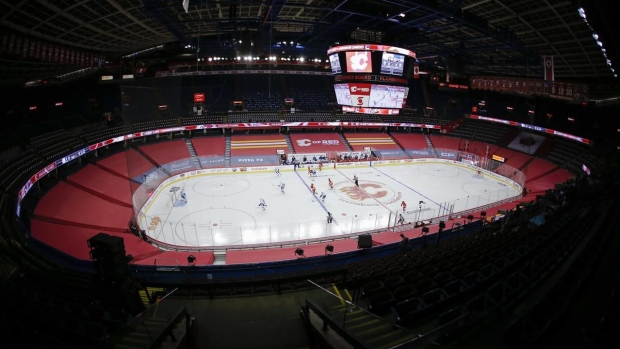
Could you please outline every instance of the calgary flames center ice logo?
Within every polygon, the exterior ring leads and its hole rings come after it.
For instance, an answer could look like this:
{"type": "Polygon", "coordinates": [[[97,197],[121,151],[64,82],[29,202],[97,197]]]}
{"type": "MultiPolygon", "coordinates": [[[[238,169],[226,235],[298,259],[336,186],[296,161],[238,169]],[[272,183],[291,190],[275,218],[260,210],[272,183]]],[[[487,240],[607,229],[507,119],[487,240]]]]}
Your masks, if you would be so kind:
{"type": "Polygon", "coordinates": [[[387,196],[388,191],[384,190],[379,190],[384,188],[382,186],[374,183],[363,183],[358,186],[350,186],[341,188],[338,190],[348,196],[351,200],[362,201],[369,199],[378,199],[387,196]]]}
{"type": "Polygon", "coordinates": [[[367,53],[365,52],[359,52],[349,58],[351,64],[351,68],[356,71],[364,71],[368,65],[368,60],[367,53]]]}

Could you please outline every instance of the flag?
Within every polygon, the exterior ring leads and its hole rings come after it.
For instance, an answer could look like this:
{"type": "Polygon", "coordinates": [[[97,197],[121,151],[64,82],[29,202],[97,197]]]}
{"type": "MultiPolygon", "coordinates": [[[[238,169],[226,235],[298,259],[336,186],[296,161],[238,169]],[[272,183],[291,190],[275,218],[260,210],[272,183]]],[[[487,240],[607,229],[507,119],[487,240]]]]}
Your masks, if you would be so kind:
{"type": "Polygon", "coordinates": [[[414,63],[413,72],[413,77],[414,79],[418,79],[419,77],[419,65],[418,63],[414,63]]]}
{"type": "Polygon", "coordinates": [[[543,56],[544,68],[544,80],[547,81],[554,81],[554,73],[553,60],[553,56],[543,56]]]}

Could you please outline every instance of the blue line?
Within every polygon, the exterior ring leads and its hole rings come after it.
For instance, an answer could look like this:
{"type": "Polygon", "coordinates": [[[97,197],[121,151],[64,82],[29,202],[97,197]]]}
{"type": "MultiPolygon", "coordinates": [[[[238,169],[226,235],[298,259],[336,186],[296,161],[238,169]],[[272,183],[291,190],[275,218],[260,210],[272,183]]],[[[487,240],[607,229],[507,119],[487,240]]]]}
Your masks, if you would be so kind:
{"type": "MultiPolygon", "coordinates": [[[[321,201],[316,195],[312,193],[312,191],[308,185],[303,179],[299,173],[300,172],[295,171],[295,172],[299,178],[309,191],[310,191],[311,195],[317,199],[317,201],[325,211],[326,213],[330,213],[329,212],[326,207],[325,207],[321,201]]],[[[338,225],[337,220],[334,218],[332,218],[333,222],[337,225],[338,225]]]]}
{"type": "Polygon", "coordinates": [[[436,202],[430,198],[424,195],[412,188],[382,171],[376,168],[377,167],[371,167],[375,170],[390,178],[396,182],[409,189],[426,199],[440,207],[445,209],[442,205],[436,202]]]}

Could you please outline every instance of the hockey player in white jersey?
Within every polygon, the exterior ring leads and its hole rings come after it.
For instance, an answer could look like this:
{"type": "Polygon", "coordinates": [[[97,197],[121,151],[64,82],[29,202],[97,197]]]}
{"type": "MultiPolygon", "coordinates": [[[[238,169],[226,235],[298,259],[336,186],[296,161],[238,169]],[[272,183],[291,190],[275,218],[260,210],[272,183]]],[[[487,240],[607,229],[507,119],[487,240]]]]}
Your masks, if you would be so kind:
{"type": "Polygon", "coordinates": [[[285,184],[282,182],[280,182],[279,186],[281,190],[281,193],[284,194],[285,194],[285,184]]]}
{"type": "Polygon", "coordinates": [[[326,196],[327,195],[323,192],[321,192],[320,196],[319,196],[321,200],[322,203],[324,203],[326,196]]]}
{"type": "Polygon", "coordinates": [[[262,207],[263,210],[265,210],[267,206],[264,199],[260,198],[260,202],[258,206],[258,207],[262,207]]]}

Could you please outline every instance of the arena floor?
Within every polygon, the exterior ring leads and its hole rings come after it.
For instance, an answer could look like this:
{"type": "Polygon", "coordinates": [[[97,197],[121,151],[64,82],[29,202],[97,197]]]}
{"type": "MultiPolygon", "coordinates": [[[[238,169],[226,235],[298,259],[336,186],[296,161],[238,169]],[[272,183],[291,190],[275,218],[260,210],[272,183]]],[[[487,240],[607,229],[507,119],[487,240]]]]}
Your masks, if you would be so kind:
{"type": "Polygon", "coordinates": [[[261,172],[211,173],[183,178],[165,185],[147,205],[140,216],[139,223],[151,238],[170,245],[196,247],[225,247],[247,245],[281,244],[289,241],[327,238],[367,231],[381,230],[398,223],[402,200],[408,204],[403,216],[405,222],[414,222],[482,206],[521,194],[521,188],[510,181],[485,175],[479,179],[471,168],[457,164],[431,163],[418,163],[365,167],[315,168],[316,176],[310,176],[304,167],[294,171],[289,167],[280,167],[280,177],[272,170],[261,172]],[[185,191],[186,203],[178,196],[172,199],[170,191],[173,186],[185,191]],[[328,211],[334,216],[333,223],[326,223],[328,211]],[[261,197],[268,207],[258,207],[261,197]],[[333,181],[333,191],[328,187],[328,178],[333,181]],[[280,182],[285,184],[285,193],[281,193],[280,182]],[[359,187],[353,181],[354,176],[359,177],[359,187]],[[316,186],[316,195],[312,195],[311,185],[316,186]],[[318,197],[324,192],[326,196],[324,201],[318,197]]]}

